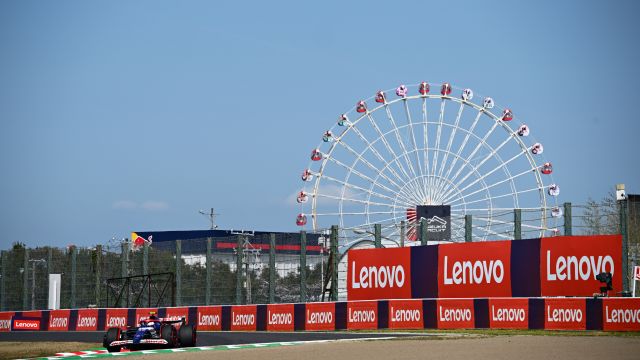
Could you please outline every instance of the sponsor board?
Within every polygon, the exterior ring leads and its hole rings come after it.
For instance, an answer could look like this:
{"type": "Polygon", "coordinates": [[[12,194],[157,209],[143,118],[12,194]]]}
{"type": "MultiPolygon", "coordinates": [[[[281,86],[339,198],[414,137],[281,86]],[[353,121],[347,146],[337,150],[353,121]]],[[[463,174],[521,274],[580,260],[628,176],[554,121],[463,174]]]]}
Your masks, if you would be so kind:
{"type": "Polygon", "coordinates": [[[197,308],[197,329],[204,331],[222,331],[221,315],[222,316],[222,306],[201,306],[197,308]]]}
{"type": "Polygon", "coordinates": [[[335,330],[336,322],[335,303],[307,303],[305,306],[305,330],[335,330]]]}
{"type": "Polygon", "coordinates": [[[96,331],[98,326],[98,309],[79,309],[78,312],[76,324],[76,331],[96,331]]]}
{"type": "Polygon", "coordinates": [[[189,308],[187,307],[175,307],[173,308],[166,308],[166,314],[162,319],[172,321],[181,320],[184,318],[188,323],[188,316],[189,308]]]}
{"type": "Polygon", "coordinates": [[[506,329],[528,329],[529,325],[529,300],[525,298],[488,298],[489,314],[489,328],[506,329]]]}
{"type": "Polygon", "coordinates": [[[404,248],[370,249],[363,249],[349,250],[348,255],[347,288],[348,300],[366,300],[395,298],[393,299],[411,298],[411,250],[408,246],[404,248]]]}
{"type": "Polygon", "coordinates": [[[11,330],[11,320],[15,313],[13,312],[0,312],[0,332],[7,332],[11,330]]]}
{"type": "Polygon", "coordinates": [[[546,298],[544,301],[544,312],[545,316],[544,321],[544,328],[551,330],[586,330],[586,300],[583,298],[546,298]]]}
{"type": "Polygon", "coordinates": [[[347,303],[347,329],[378,329],[378,301],[351,301],[347,303]]]}
{"type": "Polygon", "coordinates": [[[112,327],[118,327],[122,328],[127,326],[128,313],[128,309],[106,309],[105,330],[112,327]]]}
{"type": "Polygon", "coordinates": [[[294,304],[267,304],[267,308],[266,331],[294,331],[294,304]]]}
{"type": "Polygon", "coordinates": [[[621,235],[600,235],[596,236],[580,236],[576,237],[566,236],[541,239],[540,260],[541,296],[591,296],[600,290],[601,284],[595,277],[602,272],[610,272],[613,276],[613,291],[617,292],[622,290],[621,252],[622,240],[621,235]]]}
{"type": "Polygon", "coordinates": [[[449,244],[440,244],[438,250],[438,296],[445,298],[501,297],[511,297],[511,277],[510,273],[511,241],[493,241],[488,242],[449,244]]]}
{"type": "Polygon", "coordinates": [[[11,331],[37,331],[41,330],[41,319],[33,317],[13,317],[12,322],[11,331]]]}
{"type": "Polygon", "coordinates": [[[436,302],[436,310],[437,308],[436,320],[437,328],[440,329],[475,328],[474,309],[473,299],[438,299],[436,302]]]}
{"type": "Polygon", "coordinates": [[[231,307],[231,322],[230,331],[255,331],[257,327],[257,309],[256,305],[235,305],[231,307]]]}
{"type": "Polygon", "coordinates": [[[640,298],[602,298],[602,307],[603,311],[602,318],[603,330],[608,331],[640,331],[640,298]]]}
{"type": "Polygon", "coordinates": [[[158,309],[156,308],[137,308],[135,312],[135,319],[134,326],[137,326],[140,322],[142,320],[146,319],[150,316],[150,312],[155,312],[157,317],[158,315],[158,309]]]}
{"type": "Polygon", "coordinates": [[[49,313],[48,330],[51,331],[69,331],[70,310],[51,310],[49,313]]]}
{"type": "Polygon", "coordinates": [[[424,328],[424,321],[423,302],[419,299],[414,300],[388,300],[389,317],[388,328],[391,329],[420,329],[424,328]]]}

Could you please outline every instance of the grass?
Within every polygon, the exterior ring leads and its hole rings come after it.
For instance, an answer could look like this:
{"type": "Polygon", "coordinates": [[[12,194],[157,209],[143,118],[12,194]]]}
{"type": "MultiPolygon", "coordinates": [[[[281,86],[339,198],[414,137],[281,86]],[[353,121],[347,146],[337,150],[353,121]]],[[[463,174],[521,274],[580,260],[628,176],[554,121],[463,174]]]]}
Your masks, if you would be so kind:
{"type": "Polygon", "coordinates": [[[97,343],[71,342],[4,342],[0,342],[0,360],[23,358],[42,357],[51,356],[59,352],[70,352],[100,348],[103,344],[97,343]]]}

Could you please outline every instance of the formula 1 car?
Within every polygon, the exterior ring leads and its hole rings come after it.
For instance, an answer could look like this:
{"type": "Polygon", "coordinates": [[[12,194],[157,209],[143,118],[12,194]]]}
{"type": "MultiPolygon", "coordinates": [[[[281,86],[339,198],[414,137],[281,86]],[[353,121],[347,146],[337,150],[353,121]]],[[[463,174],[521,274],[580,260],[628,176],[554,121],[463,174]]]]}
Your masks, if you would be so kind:
{"type": "Polygon", "coordinates": [[[197,336],[196,329],[193,325],[187,325],[185,319],[177,320],[167,320],[152,316],[141,320],[139,326],[122,328],[114,327],[108,329],[103,339],[103,346],[110,352],[119,352],[124,348],[132,351],[144,349],[155,348],[192,347],[196,345],[196,340],[197,336]]]}

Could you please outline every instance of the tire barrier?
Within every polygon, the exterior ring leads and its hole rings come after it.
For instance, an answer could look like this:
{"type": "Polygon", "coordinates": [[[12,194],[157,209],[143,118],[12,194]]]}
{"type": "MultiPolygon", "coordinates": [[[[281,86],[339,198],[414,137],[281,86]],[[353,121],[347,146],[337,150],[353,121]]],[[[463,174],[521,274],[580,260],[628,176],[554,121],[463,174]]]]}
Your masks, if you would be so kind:
{"type": "Polygon", "coordinates": [[[323,331],[364,329],[368,330],[387,329],[525,329],[572,330],[640,331],[640,298],[579,298],[575,297],[559,298],[501,298],[449,299],[402,299],[286,304],[252,305],[235,305],[138,309],[111,308],[4,312],[0,312],[0,331],[102,331],[113,326],[120,327],[133,324],[153,310],[158,312],[158,317],[180,319],[184,317],[200,331],[323,331]]]}

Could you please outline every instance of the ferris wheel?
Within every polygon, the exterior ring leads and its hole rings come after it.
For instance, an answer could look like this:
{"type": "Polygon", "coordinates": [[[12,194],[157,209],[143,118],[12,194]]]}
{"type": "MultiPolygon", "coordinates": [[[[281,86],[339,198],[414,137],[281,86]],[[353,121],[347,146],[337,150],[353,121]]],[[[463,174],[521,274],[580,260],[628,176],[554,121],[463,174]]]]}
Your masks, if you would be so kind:
{"type": "Polygon", "coordinates": [[[522,224],[523,232],[536,237],[556,232],[555,219],[563,214],[556,201],[560,190],[551,177],[553,166],[543,158],[544,145],[534,140],[529,126],[517,122],[511,109],[498,107],[490,97],[475,97],[472,89],[458,89],[447,83],[435,84],[423,83],[378,92],[370,98],[357,102],[355,107],[338,116],[334,124],[322,134],[320,144],[310,152],[310,163],[301,176],[304,186],[296,197],[301,209],[295,221],[300,226],[311,226],[315,232],[338,224],[342,237],[354,239],[371,234],[375,224],[380,224],[385,246],[398,245],[400,236],[407,241],[417,240],[419,207],[446,206],[450,214],[450,241],[465,241],[465,219],[472,219],[471,233],[473,241],[513,239],[515,208],[525,214],[522,224]]]}

